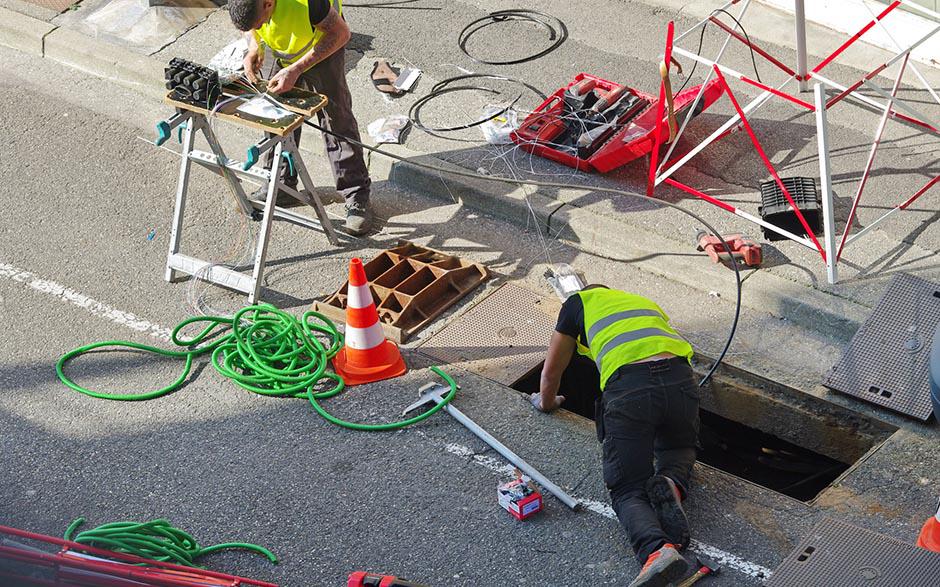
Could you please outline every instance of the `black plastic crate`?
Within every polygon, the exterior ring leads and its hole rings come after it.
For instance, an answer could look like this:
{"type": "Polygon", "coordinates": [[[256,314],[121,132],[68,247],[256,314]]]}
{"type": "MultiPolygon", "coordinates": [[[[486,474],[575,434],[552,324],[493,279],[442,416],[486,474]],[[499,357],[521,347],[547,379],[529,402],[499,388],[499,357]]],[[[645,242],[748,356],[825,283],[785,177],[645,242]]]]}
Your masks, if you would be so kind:
{"type": "MultiPolygon", "coordinates": [[[[806,231],[787,199],[775,180],[765,181],[760,185],[761,199],[761,205],[758,209],[762,219],[780,228],[798,235],[806,235],[806,231]]],[[[822,222],[822,206],[821,195],[817,192],[815,179],[807,177],[780,178],[796,205],[800,210],[815,235],[821,230],[822,222]]],[[[785,236],[763,227],[764,238],[771,241],[786,240],[785,236]]]]}

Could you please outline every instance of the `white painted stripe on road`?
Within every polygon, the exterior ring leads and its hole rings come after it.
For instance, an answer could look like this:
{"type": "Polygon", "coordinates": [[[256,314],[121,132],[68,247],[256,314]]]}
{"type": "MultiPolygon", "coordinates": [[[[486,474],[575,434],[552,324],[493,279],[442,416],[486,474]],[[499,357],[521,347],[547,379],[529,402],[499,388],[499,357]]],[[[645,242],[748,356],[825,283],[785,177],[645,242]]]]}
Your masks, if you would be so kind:
{"type": "MultiPolygon", "coordinates": [[[[755,579],[768,579],[773,572],[764,566],[748,561],[738,556],[694,539],[690,543],[690,549],[700,554],[721,566],[732,568],[755,579]]],[[[513,466],[500,459],[484,455],[477,454],[469,447],[454,443],[444,445],[445,450],[449,453],[469,459],[474,463],[502,476],[510,477],[515,475],[513,466]]],[[[607,503],[574,496],[584,509],[611,519],[617,519],[613,508],[607,503]]]]}
{"type": "Polygon", "coordinates": [[[42,278],[32,273],[4,263],[0,263],[0,277],[25,286],[39,292],[48,294],[64,302],[70,303],[83,309],[94,315],[135,331],[143,333],[162,340],[170,340],[171,330],[139,318],[133,314],[119,310],[56,282],[42,278]]]}

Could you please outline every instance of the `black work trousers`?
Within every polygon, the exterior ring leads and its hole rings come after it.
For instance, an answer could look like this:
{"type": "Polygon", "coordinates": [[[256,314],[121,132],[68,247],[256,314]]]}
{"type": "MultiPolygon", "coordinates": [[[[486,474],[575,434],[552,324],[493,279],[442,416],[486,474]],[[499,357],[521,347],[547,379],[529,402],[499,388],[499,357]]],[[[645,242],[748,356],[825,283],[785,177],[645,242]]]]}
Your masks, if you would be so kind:
{"type": "Polygon", "coordinates": [[[623,366],[609,379],[598,405],[598,435],[603,441],[603,475],[617,516],[628,535],[638,561],[643,565],[648,556],[668,541],[646,493],[645,483],[654,473],[667,476],[677,483],[684,492],[688,489],[693,465],[695,461],[699,426],[699,393],[690,365],[682,357],[623,366]]]}
{"type": "MultiPolygon", "coordinates": [[[[340,48],[329,57],[300,75],[296,83],[297,87],[324,94],[328,99],[328,105],[316,114],[320,126],[339,135],[357,141],[361,141],[358,124],[352,109],[352,98],[346,81],[345,62],[345,48],[340,48]]],[[[363,155],[363,149],[353,142],[324,133],[326,152],[334,176],[337,192],[344,197],[347,208],[364,208],[368,206],[370,196],[371,180],[363,155]]],[[[302,126],[294,131],[294,139],[299,148],[302,126]]],[[[280,65],[276,59],[271,59],[274,64],[270,76],[280,70],[280,65]]]]}

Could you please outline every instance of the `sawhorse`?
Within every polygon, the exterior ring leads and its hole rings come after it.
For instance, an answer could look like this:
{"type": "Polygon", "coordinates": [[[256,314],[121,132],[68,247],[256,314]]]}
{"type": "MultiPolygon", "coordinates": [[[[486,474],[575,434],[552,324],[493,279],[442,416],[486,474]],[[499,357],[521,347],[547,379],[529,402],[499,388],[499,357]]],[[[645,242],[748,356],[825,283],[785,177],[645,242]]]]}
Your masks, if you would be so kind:
{"type": "Polygon", "coordinates": [[[181,163],[165,275],[166,281],[177,282],[191,276],[247,294],[250,305],[259,299],[269,239],[275,217],[303,226],[322,231],[332,245],[338,246],[339,240],[323,205],[313,188],[313,184],[293,137],[293,132],[308,117],[325,106],[327,98],[323,97],[318,105],[298,111],[272,126],[242,117],[231,107],[211,113],[204,108],[166,98],[166,102],[176,108],[176,115],[159,123],[157,145],[162,145],[176,129],[181,145],[181,163]],[[192,162],[224,176],[232,188],[239,211],[261,222],[251,276],[207,261],[181,253],[183,222],[192,162]],[[206,116],[210,115],[272,134],[251,147],[245,162],[228,159],[206,116]],[[318,220],[276,207],[278,192],[284,192],[315,208],[318,220]],[[250,201],[237,177],[249,177],[268,185],[265,202],[250,201]],[[298,190],[281,183],[280,170],[282,157],[299,177],[298,190]],[[194,139],[198,132],[207,140],[211,153],[194,149],[194,139]],[[269,160],[261,170],[251,169],[269,152],[269,160]]]}

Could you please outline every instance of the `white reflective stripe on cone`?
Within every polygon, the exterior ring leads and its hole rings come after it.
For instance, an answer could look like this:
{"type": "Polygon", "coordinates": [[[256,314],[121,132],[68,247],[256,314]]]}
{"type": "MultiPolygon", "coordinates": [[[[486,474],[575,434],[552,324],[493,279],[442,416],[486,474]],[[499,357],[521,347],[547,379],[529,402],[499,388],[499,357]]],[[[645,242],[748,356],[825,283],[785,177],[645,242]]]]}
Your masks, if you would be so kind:
{"type": "Polygon", "coordinates": [[[368,285],[354,286],[349,285],[348,292],[347,307],[358,309],[366,308],[374,302],[368,285]]]}
{"type": "Polygon", "coordinates": [[[938,523],[940,523],[940,499],[938,499],[937,513],[934,516],[938,523]]]}
{"type": "Polygon", "coordinates": [[[379,346],[385,341],[385,337],[381,327],[377,321],[375,324],[367,328],[359,328],[347,326],[345,335],[346,345],[357,350],[367,350],[379,346]]]}

